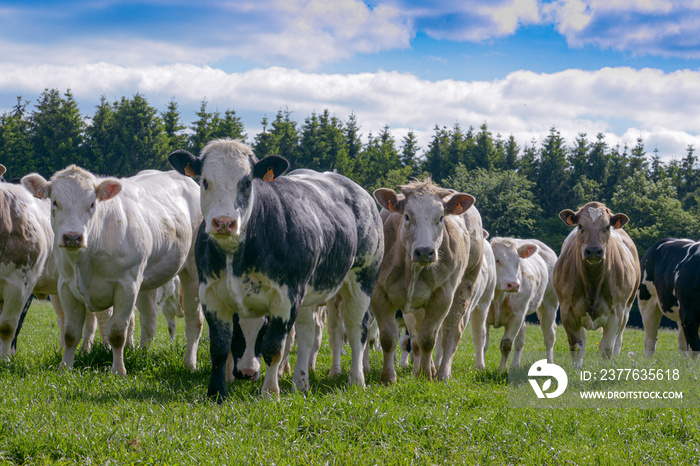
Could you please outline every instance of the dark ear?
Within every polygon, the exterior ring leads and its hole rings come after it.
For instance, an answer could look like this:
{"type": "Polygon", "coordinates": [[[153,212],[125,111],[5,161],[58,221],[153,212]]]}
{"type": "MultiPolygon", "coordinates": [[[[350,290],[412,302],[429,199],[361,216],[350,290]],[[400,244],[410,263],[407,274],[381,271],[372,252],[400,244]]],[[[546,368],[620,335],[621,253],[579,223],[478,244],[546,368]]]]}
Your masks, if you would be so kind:
{"type": "Polygon", "coordinates": [[[399,197],[394,190],[387,188],[382,188],[375,190],[373,194],[378,203],[384,208],[393,213],[403,213],[406,201],[404,196],[399,197]]]}
{"type": "Polygon", "coordinates": [[[185,150],[177,150],[168,155],[168,161],[173,168],[181,174],[192,177],[201,175],[201,159],[197,157],[185,150]]]}
{"type": "Polygon", "coordinates": [[[578,220],[576,215],[572,210],[568,209],[567,209],[560,212],[559,216],[567,225],[572,226],[577,224],[578,220]]]}
{"type": "Polygon", "coordinates": [[[475,201],[474,197],[468,194],[460,193],[455,193],[450,198],[445,201],[443,201],[445,213],[447,215],[459,215],[463,213],[473,205],[475,201]]]}
{"type": "Polygon", "coordinates": [[[629,219],[625,214],[619,213],[614,215],[610,218],[610,222],[611,226],[615,229],[619,229],[623,227],[624,225],[628,223],[629,219]]]}
{"type": "Polygon", "coordinates": [[[289,162],[285,158],[278,155],[269,155],[256,163],[253,168],[253,178],[258,178],[264,181],[272,181],[283,174],[289,167],[289,162]]]}

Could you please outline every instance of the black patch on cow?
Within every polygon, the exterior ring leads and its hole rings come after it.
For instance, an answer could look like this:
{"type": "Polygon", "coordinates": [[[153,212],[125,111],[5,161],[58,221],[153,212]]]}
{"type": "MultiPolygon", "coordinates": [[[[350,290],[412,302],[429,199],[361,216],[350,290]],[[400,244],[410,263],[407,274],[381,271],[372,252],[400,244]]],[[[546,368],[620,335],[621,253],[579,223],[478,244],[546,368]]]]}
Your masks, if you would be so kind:
{"type": "Polygon", "coordinates": [[[204,221],[200,224],[197,234],[197,238],[195,244],[195,257],[200,284],[206,282],[208,278],[220,278],[225,269],[226,259],[226,255],[218,246],[213,238],[209,234],[205,232],[205,226],[204,221]]]}
{"type": "Polygon", "coordinates": [[[250,201],[250,197],[252,190],[252,181],[250,176],[246,175],[241,178],[238,183],[237,188],[236,204],[239,208],[244,210],[247,209],[250,201]]]}
{"type": "Polygon", "coordinates": [[[401,309],[397,309],[395,315],[395,319],[403,319],[403,314],[401,309]]]}
{"type": "Polygon", "coordinates": [[[406,352],[410,353],[412,350],[411,340],[410,335],[408,329],[405,329],[405,335],[409,336],[410,337],[406,339],[405,346],[404,348],[406,352]]]}
{"type": "Polygon", "coordinates": [[[639,299],[642,300],[646,301],[650,299],[652,297],[647,287],[644,283],[640,283],[639,290],[639,299]]]}
{"type": "Polygon", "coordinates": [[[289,322],[284,320],[280,317],[272,317],[269,322],[269,326],[262,339],[261,344],[261,354],[267,366],[271,365],[274,356],[281,356],[283,349],[283,340],[288,333],[291,326],[289,322]]]}
{"type": "MultiPolygon", "coordinates": [[[[240,322],[239,314],[235,313],[232,318],[233,323],[231,345],[231,352],[233,359],[233,376],[237,379],[249,379],[251,377],[242,373],[238,368],[238,362],[244,355],[247,345],[243,331],[240,322]]],[[[258,332],[254,345],[254,356],[257,360],[261,358],[262,345],[262,341],[269,325],[269,317],[265,315],[263,324],[258,332]]]]}
{"type": "Polygon", "coordinates": [[[207,395],[221,404],[226,396],[226,387],[225,368],[228,355],[231,350],[232,328],[231,322],[227,322],[219,319],[215,313],[209,311],[205,305],[203,305],[203,311],[209,327],[210,343],[210,350],[212,369],[207,395]]]}

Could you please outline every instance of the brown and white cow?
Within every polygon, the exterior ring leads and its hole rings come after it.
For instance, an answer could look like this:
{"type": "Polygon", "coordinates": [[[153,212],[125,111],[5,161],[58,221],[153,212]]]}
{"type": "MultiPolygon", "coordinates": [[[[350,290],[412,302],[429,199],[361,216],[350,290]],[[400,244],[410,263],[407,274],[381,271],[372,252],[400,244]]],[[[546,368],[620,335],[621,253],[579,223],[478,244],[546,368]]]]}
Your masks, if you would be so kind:
{"type": "Polygon", "coordinates": [[[159,287],[179,273],[183,285],[187,341],[185,364],[188,368],[196,367],[196,355],[203,319],[197,300],[198,283],[193,246],[197,229],[202,219],[199,203],[199,189],[193,181],[174,172],[144,171],[131,178],[99,178],[79,167],[73,165],[55,174],[49,182],[36,173],[22,177],[22,184],[38,197],[51,199],[51,225],[54,235],[54,251],[58,273],[58,292],[66,315],[64,352],[62,366],[72,367],[77,346],[81,338],[86,313],[100,311],[113,307],[107,339],[113,350],[112,373],[126,375],[122,352],[128,337],[128,327],[136,305],[139,309],[142,323],[141,344],[146,347],[155,333],[157,315],[156,292],[159,287]]]}
{"type": "Polygon", "coordinates": [[[438,187],[428,179],[399,187],[400,195],[390,189],[378,189],[374,194],[380,205],[391,213],[384,215],[385,253],[377,283],[372,296],[371,307],[379,326],[381,344],[385,355],[381,379],[389,383],[397,380],[394,364],[398,333],[398,327],[395,317],[397,310],[401,309],[405,318],[412,313],[415,320],[417,338],[412,343],[415,358],[420,358],[420,370],[430,379],[436,376],[440,381],[450,377],[452,360],[462,333],[462,319],[473,297],[475,284],[482,265],[483,235],[481,217],[473,206],[474,198],[470,195],[438,187]],[[436,371],[431,355],[442,325],[442,360],[436,371]]]}
{"type": "Polygon", "coordinates": [[[615,214],[601,202],[590,202],[575,212],[568,209],[561,212],[560,217],[567,225],[576,227],[565,240],[553,273],[554,286],[560,305],[562,322],[566,331],[573,362],[580,365],[585,351],[587,329],[603,328],[603,336],[599,347],[601,355],[608,358],[619,354],[624,330],[640,279],[640,264],[636,247],[630,237],[622,228],[630,220],[624,213],[615,214]]]}

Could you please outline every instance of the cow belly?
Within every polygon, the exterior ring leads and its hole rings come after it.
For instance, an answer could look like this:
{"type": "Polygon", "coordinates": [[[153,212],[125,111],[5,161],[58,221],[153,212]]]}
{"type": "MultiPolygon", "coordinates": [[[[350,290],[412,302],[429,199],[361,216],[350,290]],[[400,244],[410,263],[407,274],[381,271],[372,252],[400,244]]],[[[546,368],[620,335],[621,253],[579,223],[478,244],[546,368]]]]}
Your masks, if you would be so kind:
{"type": "Polygon", "coordinates": [[[664,316],[676,322],[680,322],[680,318],[678,301],[672,289],[666,290],[666,293],[668,301],[667,303],[663,303],[659,296],[658,290],[652,281],[648,281],[645,276],[640,285],[639,302],[640,306],[647,301],[655,302],[661,310],[664,316]],[[642,292],[643,289],[646,292],[642,292]]]}

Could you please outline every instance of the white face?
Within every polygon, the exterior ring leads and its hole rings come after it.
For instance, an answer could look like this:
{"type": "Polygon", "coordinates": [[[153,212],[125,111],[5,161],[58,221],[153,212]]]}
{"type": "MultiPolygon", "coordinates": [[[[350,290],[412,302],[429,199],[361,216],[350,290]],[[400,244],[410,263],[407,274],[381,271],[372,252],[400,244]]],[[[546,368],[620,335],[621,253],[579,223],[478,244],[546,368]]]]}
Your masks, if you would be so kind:
{"type": "Polygon", "coordinates": [[[71,249],[85,248],[88,243],[88,234],[96,209],[97,199],[94,184],[84,179],[67,178],[54,180],[51,184],[51,223],[59,246],[71,249]]]}
{"type": "Polygon", "coordinates": [[[512,292],[519,288],[521,275],[520,264],[520,257],[514,243],[508,242],[492,242],[491,244],[496,262],[497,281],[496,285],[498,290],[508,292],[512,292]]]}
{"type": "Polygon", "coordinates": [[[422,195],[415,194],[409,196],[403,211],[403,218],[400,230],[400,239],[404,247],[409,252],[412,262],[426,264],[436,262],[438,258],[438,251],[443,241],[445,209],[443,202],[437,195],[426,194],[422,195]]]}
{"type": "Polygon", "coordinates": [[[201,205],[207,232],[215,238],[220,245],[237,244],[242,230],[250,216],[250,207],[253,201],[252,184],[252,152],[248,154],[238,150],[232,151],[217,150],[217,146],[211,146],[202,155],[203,163],[200,181],[201,197],[201,205]]]}

